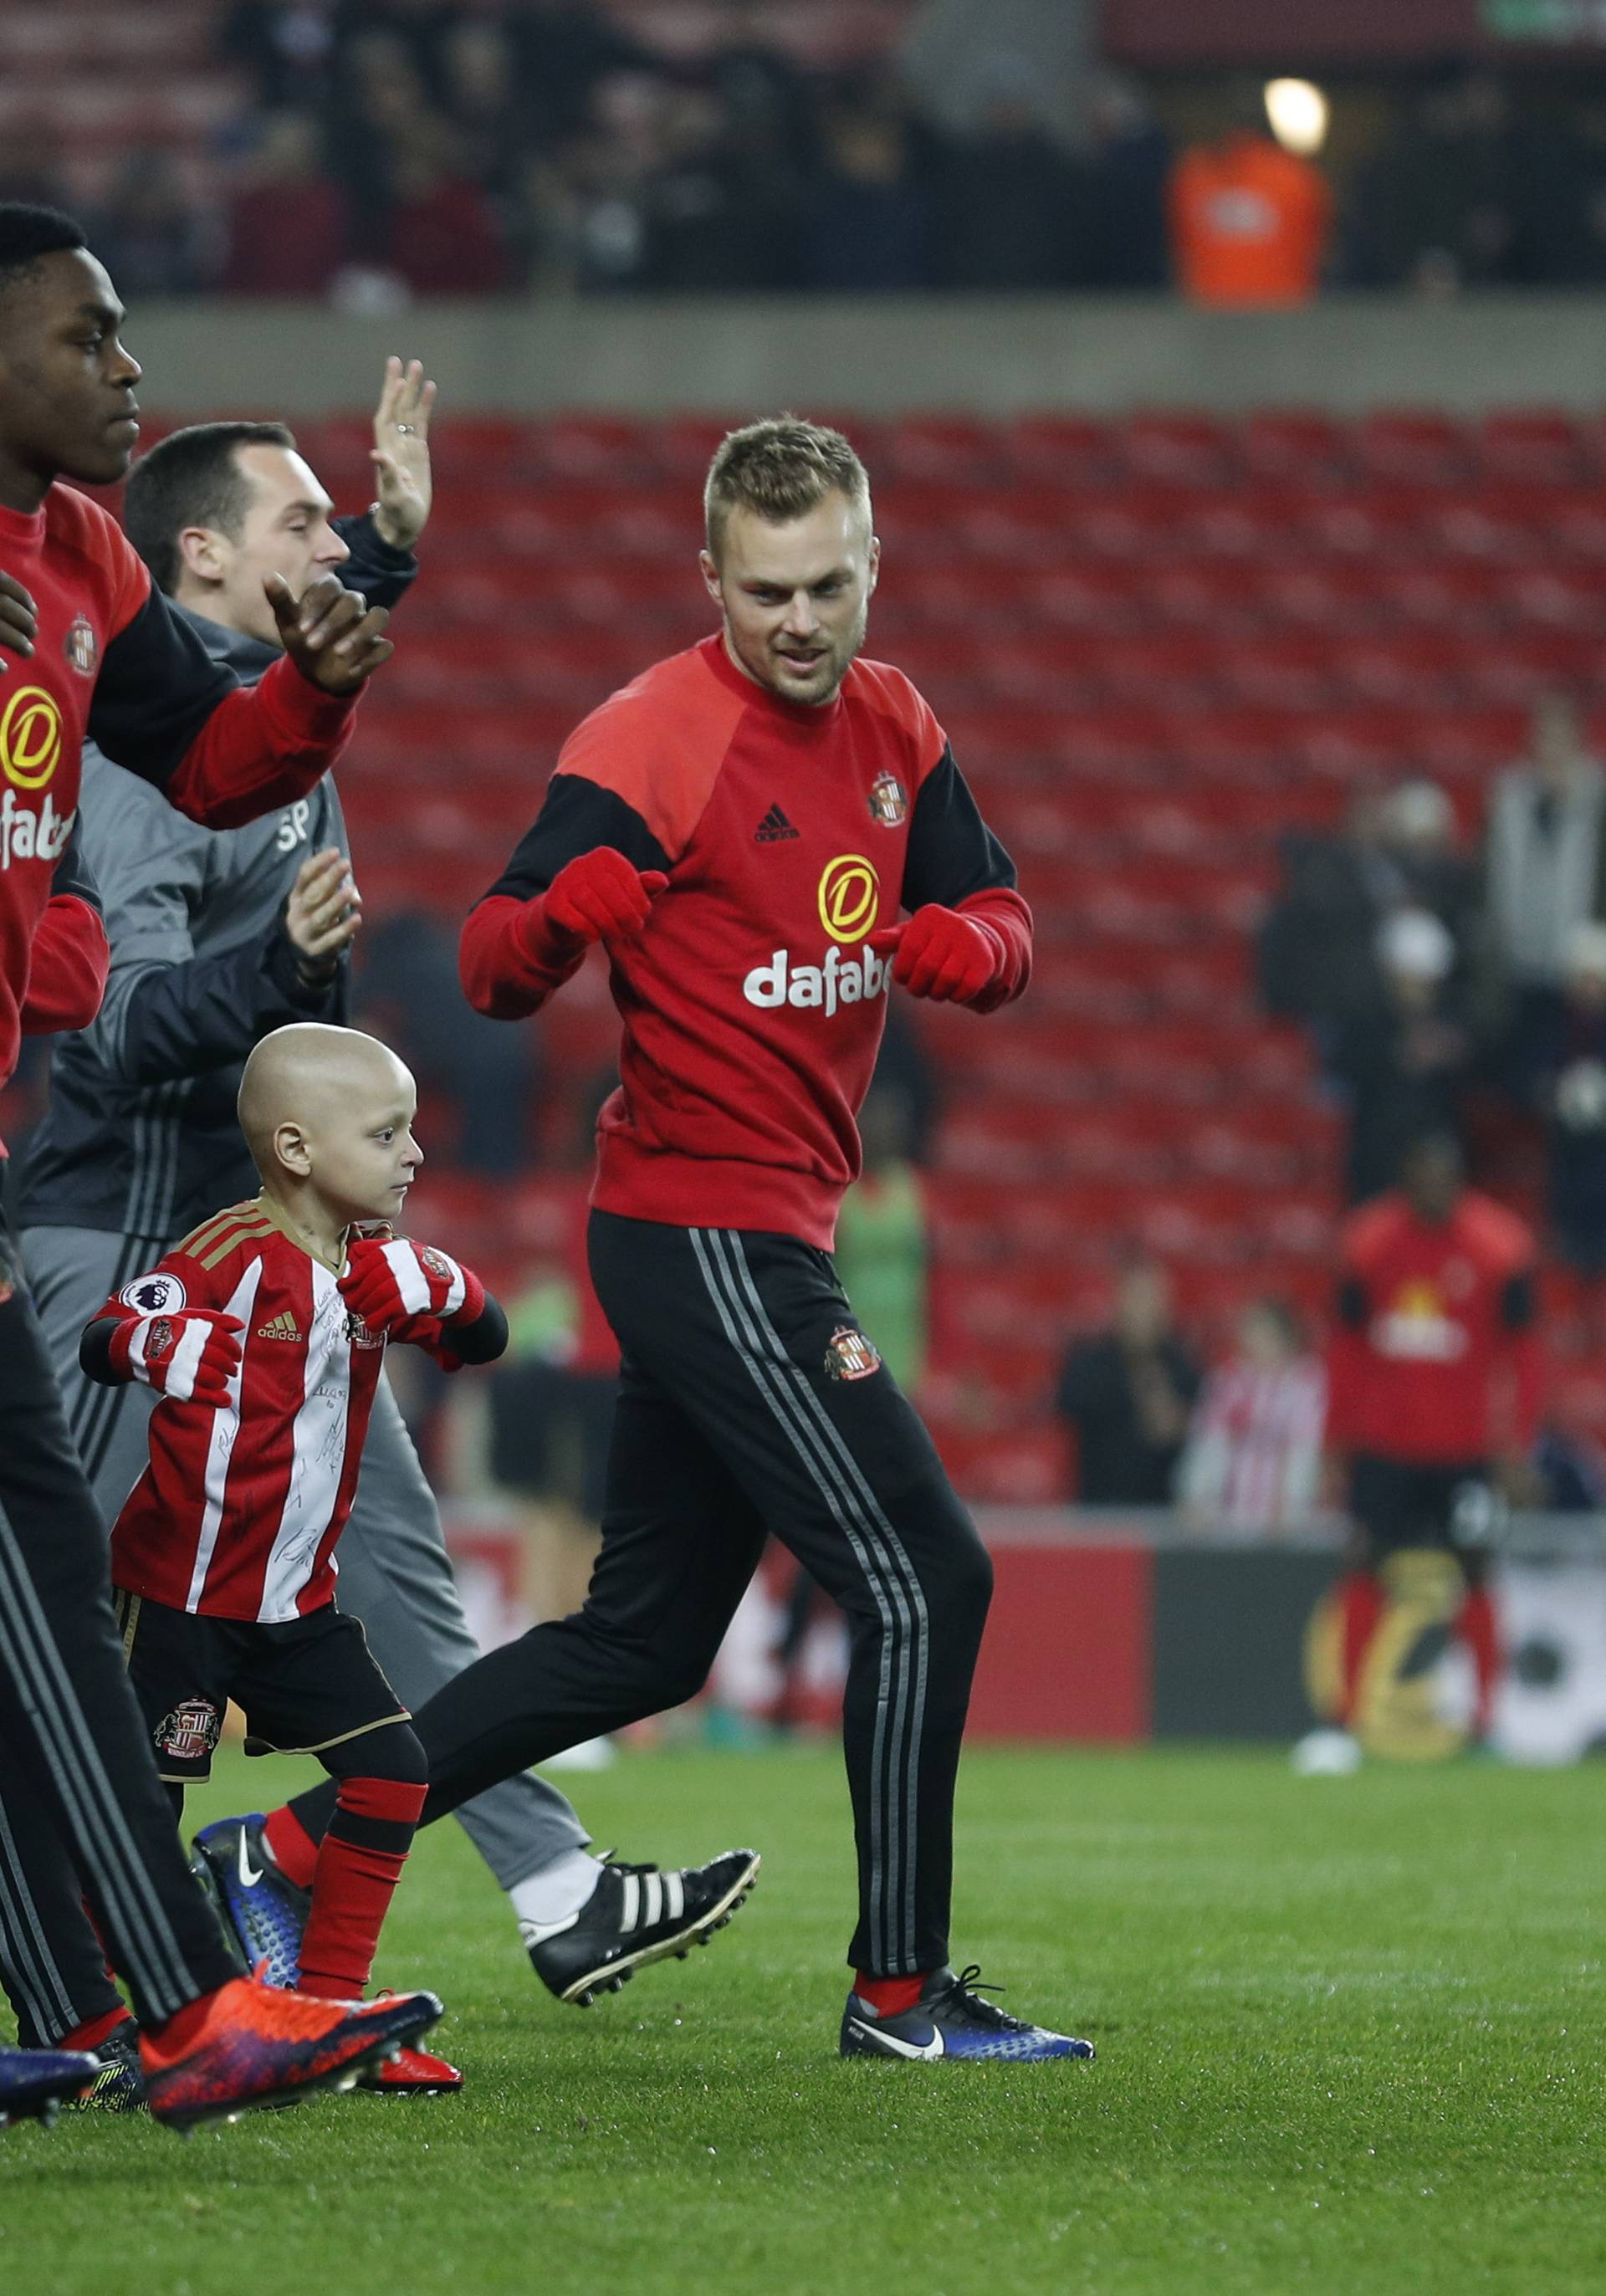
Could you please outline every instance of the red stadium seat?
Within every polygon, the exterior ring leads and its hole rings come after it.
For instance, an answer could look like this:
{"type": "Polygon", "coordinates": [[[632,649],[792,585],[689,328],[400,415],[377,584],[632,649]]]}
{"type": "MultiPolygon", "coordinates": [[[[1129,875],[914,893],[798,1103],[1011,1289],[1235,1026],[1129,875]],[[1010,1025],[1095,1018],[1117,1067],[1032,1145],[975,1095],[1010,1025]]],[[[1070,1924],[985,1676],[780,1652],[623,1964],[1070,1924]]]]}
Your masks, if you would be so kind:
{"type": "Polygon", "coordinates": [[[1000,485],[1007,478],[1008,469],[1000,438],[992,426],[971,416],[905,415],[887,427],[873,481],[883,463],[891,480],[967,488],[1000,485]]]}
{"type": "Polygon", "coordinates": [[[1413,487],[1448,488],[1466,483],[1474,473],[1473,445],[1459,422],[1450,416],[1409,411],[1381,411],[1363,418],[1355,429],[1355,449],[1364,474],[1387,483],[1413,487]]]}
{"type": "Polygon", "coordinates": [[[1241,473],[1237,439],[1231,427],[1209,415],[1146,413],[1131,415],[1118,426],[1118,441],[1128,473],[1139,481],[1173,488],[1224,488],[1241,473]]]}
{"type": "Polygon", "coordinates": [[[1117,481],[1120,473],[1120,456],[1110,427],[1099,421],[1081,416],[1044,414],[1019,417],[1002,425],[997,439],[1008,469],[1016,480],[1028,485],[1065,488],[1097,487],[1117,481]]]}
{"type": "Polygon", "coordinates": [[[1598,468],[1593,442],[1587,441],[1582,425],[1563,410],[1504,410],[1487,414],[1479,427],[1476,451],[1484,477],[1497,482],[1512,481],[1527,486],[1574,487],[1586,481],[1598,468]]]}
{"type": "Polygon", "coordinates": [[[1245,467],[1252,479],[1275,482],[1292,481],[1307,487],[1342,483],[1355,475],[1355,447],[1348,429],[1324,414],[1311,410],[1273,410],[1250,414],[1241,425],[1241,450],[1245,467]]]}

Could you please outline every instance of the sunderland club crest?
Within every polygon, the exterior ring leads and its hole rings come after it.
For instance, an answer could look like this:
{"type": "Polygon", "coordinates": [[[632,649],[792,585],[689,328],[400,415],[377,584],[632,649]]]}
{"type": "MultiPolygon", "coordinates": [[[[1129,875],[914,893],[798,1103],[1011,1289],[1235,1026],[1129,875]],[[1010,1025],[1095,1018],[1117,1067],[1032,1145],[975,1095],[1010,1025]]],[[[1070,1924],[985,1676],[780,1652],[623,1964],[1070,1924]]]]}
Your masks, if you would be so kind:
{"type": "Polygon", "coordinates": [[[855,1381],[870,1376],[881,1368],[881,1358],[873,1344],[863,1332],[853,1326],[840,1326],[832,1333],[825,1351],[824,1368],[827,1377],[836,1381],[855,1381]]]}
{"type": "Polygon", "coordinates": [[[183,1702],[164,1718],[153,1734],[157,1751],[176,1760],[190,1762],[205,1761],[215,1751],[221,1737],[222,1716],[217,1707],[209,1700],[198,1698],[183,1702]]]}
{"type": "Polygon", "coordinates": [[[890,770],[884,770],[871,787],[868,802],[871,817],[879,826],[895,827],[900,825],[907,816],[908,801],[905,791],[890,770]]]}

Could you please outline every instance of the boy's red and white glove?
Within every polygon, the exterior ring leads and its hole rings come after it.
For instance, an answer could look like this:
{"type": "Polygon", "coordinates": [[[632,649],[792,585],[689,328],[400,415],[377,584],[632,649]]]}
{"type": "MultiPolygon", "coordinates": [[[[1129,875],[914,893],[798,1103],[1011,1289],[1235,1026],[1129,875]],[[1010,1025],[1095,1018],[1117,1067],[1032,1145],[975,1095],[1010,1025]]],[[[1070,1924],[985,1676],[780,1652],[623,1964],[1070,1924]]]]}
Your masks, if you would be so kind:
{"type": "Polygon", "coordinates": [[[176,1400],[218,1407],[231,1401],[229,1383],[241,1365],[242,1322],[222,1311],[190,1309],[119,1318],[109,1342],[108,1361],[114,1374],[142,1382],[176,1400]]]}
{"type": "Polygon", "coordinates": [[[383,1240],[358,1237],[349,1243],[346,1272],[339,1278],[339,1289],[348,1308],[357,1314],[371,1332],[397,1338],[413,1335],[407,1329],[421,1318],[441,1324],[476,1323],[486,1309],[486,1288],[478,1277],[439,1249],[406,1239],[383,1240]]]}

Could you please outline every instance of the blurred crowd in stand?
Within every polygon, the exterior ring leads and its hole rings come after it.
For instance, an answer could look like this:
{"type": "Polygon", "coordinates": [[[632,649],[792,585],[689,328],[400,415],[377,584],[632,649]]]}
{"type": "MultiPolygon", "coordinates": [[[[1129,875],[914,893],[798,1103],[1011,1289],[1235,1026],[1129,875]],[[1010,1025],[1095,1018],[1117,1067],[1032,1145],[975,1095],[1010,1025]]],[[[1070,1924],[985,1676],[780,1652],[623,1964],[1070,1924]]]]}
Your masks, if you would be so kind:
{"type": "MultiPolygon", "coordinates": [[[[971,67],[963,119],[898,49],[832,70],[807,69],[784,40],[782,12],[758,0],[723,0],[701,52],[668,57],[639,37],[651,12],[614,12],[600,0],[234,0],[218,9],[212,68],[234,75],[242,102],[204,149],[181,158],[156,145],[130,156],[99,196],[94,234],[125,294],[337,295],[360,309],[409,295],[479,295],[562,286],[583,291],[1178,289],[1200,301],[1298,303],[1328,286],[1404,286],[1430,296],[1495,283],[1592,286],[1606,283],[1606,104],[1591,73],[1555,84],[1456,67],[1311,95],[1290,127],[1257,83],[1143,84],[1086,59],[1067,86],[1048,86],[1040,62],[1004,45],[971,67]],[[1323,150],[1329,108],[1347,124],[1323,150]]],[[[50,149],[13,144],[0,158],[0,193],[77,204],[50,149]]]]}

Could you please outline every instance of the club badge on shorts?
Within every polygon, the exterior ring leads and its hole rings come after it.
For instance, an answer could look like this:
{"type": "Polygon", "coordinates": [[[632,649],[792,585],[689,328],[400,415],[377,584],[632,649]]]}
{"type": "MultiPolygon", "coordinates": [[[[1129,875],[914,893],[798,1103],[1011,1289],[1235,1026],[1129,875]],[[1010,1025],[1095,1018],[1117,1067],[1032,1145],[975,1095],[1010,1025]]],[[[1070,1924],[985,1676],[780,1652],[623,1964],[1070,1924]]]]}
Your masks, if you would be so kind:
{"type": "Polygon", "coordinates": [[[206,1760],[216,1750],[221,1737],[222,1716],[217,1707],[207,1699],[184,1701],[162,1719],[153,1735],[158,1752],[176,1760],[192,1762],[206,1760]]]}
{"type": "Polygon", "coordinates": [[[881,1368],[881,1359],[877,1349],[863,1332],[853,1326],[844,1325],[834,1331],[828,1343],[824,1358],[824,1371],[829,1378],[838,1381],[856,1381],[872,1375],[881,1368]]]}

